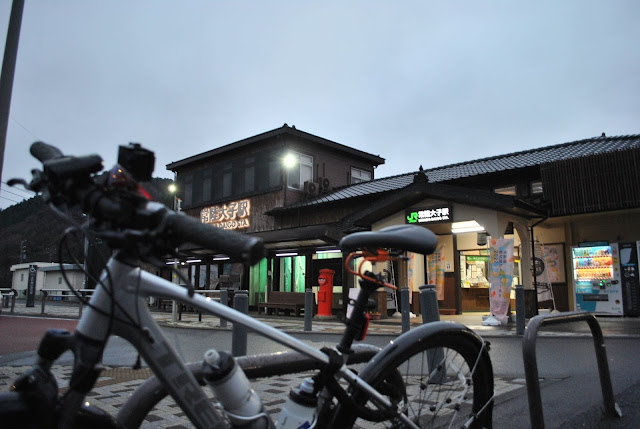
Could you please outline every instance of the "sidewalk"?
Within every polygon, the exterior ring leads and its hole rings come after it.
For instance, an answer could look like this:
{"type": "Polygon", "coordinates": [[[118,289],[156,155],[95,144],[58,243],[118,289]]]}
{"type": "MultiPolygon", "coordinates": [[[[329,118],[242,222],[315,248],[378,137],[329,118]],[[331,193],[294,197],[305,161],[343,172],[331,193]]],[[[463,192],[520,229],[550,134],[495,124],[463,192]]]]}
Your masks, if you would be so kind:
{"type": "MultiPolygon", "coordinates": [[[[10,314],[10,308],[3,308],[1,314],[43,317],[79,318],[79,303],[61,302],[46,302],[45,313],[42,315],[40,301],[36,302],[34,307],[25,307],[25,301],[17,301],[14,312],[10,314]]],[[[460,323],[476,331],[484,337],[500,337],[517,336],[515,323],[511,323],[501,326],[482,326],[482,317],[488,313],[478,312],[472,312],[459,315],[440,315],[440,320],[460,323]]],[[[228,323],[226,328],[220,328],[220,318],[209,315],[202,315],[200,322],[198,313],[184,312],[178,322],[172,324],[172,315],[170,311],[163,311],[150,308],[155,319],[162,325],[186,328],[201,329],[231,329],[232,324],[228,323]]],[[[619,338],[623,337],[640,338],[640,318],[613,316],[597,316],[598,322],[605,338],[619,338]]],[[[567,323],[562,325],[546,326],[540,329],[538,336],[570,337],[592,336],[587,323],[567,323]]],[[[249,312],[252,317],[286,332],[304,331],[304,318],[292,316],[267,316],[263,314],[259,316],[254,312],[249,312]]],[[[398,335],[402,333],[402,322],[401,318],[390,317],[386,319],[371,321],[369,328],[368,335],[398,335]]],[[[339,320],[319,320],[315,318],[312,321],[312,333],[342,333],[345,327],[339,320]]],[[[411,319],[411,326],[416,326],[422,324],[422,320],[419,316],[411,319]]]]}

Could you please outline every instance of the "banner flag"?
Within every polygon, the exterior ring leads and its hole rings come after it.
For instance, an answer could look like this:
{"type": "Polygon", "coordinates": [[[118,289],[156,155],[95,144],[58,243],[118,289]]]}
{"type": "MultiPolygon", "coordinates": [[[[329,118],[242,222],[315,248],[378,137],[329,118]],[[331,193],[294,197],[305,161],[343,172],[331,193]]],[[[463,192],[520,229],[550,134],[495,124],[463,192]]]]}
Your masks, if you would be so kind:
{"type": "Polygon", "coordinates": [[[433,254],[428,255],[428,284],[435,286],[436,295],[438,300],[444,300],[444,289],[445,265],[444,244],[440,243],[433,254]]]}
{"type": "Polygon", "coordinates": [[[490,242],[489,278],[490,284],[490,306],[491,314],[497,319],[504,323],[508,317],[508,313],[513,276],[514,266],[514,239],[492,238],[490,242]]]}
{"type": "MultiPolygon", "coordinates": [[[[543,244],[537,240],[534,242],[534,273],[536,282],[537,298],[538,302],[551,300],[554,301],[552,286],[549,275],[547,250],[543,244]]],[[[555,302],[553,302],[554,310],[555,308],[555,302]]]]}

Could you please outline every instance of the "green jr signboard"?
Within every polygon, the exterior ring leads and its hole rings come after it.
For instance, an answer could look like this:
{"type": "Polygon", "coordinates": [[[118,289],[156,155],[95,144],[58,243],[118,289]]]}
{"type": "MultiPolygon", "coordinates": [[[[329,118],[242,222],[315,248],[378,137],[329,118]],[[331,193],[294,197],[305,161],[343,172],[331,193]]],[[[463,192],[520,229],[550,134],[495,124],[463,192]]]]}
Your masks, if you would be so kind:
{"type": "Polygon", "coordinates": [[[436,206],[432,207],[415,209],[406,209],[406,223],[411,224],[423,224],[452,222],[452,208],[449,206],[436,206]]]}

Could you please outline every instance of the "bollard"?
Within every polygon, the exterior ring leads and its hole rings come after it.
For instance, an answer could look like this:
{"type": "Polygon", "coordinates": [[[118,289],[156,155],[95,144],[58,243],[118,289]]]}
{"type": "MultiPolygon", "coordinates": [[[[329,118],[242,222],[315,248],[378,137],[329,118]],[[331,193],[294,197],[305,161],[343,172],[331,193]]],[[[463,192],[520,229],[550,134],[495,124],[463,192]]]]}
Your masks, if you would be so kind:
{"type": "MultiPolygon", "coordinates": [[[[220,292],[220,303],[226,306],[228,306],[228,290],[226,289],[221,289],[220,292]]],[[[222,328],[226,328],[227,326],[227,320],[221,317],[220,320],[220,327],[222,328]]]]}
{"type": "Polygon", "coordinates": [[[175,300],[173,300],[172,303],[172,323],[177,323],[177,308],[178,302],[175,300]]]}
{"type": "MultiPolygon", "coordinates": [[[[247,353],[247,328],[238,324],[234,323],[232,330],[232,354],[234,357],[245,356],[247,353]]],[[[248,291],[244,290],[235,291],[234,298],[234,309],[244,314],[248,314],[248,291]]]]}
{"type": "Polygon", "coordinates": [[[408,287],[401,287],[401,307],[402,323],[402,333],[406,332],[410,330],[410,303],[409,298],[410,298],[409,294],[410,292],[408,287]]]}
{"type": "Polygon", "coordinates": [[[305,289],[305,297],[304,320],[304,331],[312,331],[312,321],[313,313],[314,295],[312,289],[305,289]]]}
{"type": "Polygon", "coordinates": [[[15,305],[15,301],[18,294],[17,290],[13,289],[12,288],[12,293],[13,295],[11,301],[11,313],[14,313],[15,305]]]}
{"type": "Polygon", "coordinates": [[[48,295],[47,291],[43,290],[41,290],[42,295],[41,306],[41,314],[45,314],[45,305],[46,299],[48,295]]]}
{"type": "MultiPolygon", "coordinates": [[[[434,285],[424,285],[419,287],[420,293],[420,303],[423,323],[436,322],[440,320],[437,296],[434,285]]],[[[437,384],[443,384],[446,380],[446,372],[439,363],[444,361],[444,351],[440,348],[427,350],[427,360],[429,363],[430,383],[437,384]]]]}
{"type": "Polygon", "coordinates": [[[420,293],[420,304],[422,315],[423,323],[427,323],[441,320],[440,319],[437,299],[437,295],[434,285],[424,285],[419,287],[420,293]]]}
{"type": "Polygon", "coordinates": [[[524,335],[525,327],[525,303],[524,288],[521,284],[516,286],[516,335],[524,335]]]}

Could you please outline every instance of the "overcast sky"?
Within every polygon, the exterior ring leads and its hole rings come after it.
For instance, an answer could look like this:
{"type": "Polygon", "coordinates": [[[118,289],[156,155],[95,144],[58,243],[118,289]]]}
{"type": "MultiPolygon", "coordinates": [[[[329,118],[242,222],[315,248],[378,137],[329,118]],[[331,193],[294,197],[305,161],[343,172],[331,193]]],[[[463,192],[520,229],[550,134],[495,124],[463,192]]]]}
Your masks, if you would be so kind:
{"type": "MultiPolygon", "coordinates": [[[[118,145],[136,141],[156,152],[156,177],[172,177],[165,164],[288,124],[307,132],[386,158],[386,163],[375,172],[377,178],[427,168],[597,136],[640,133],[640,11],[639,1],[316,1],[110,0],[25,0],[2,181],[18,176],[26,177],[37,164],[28,154],[29,144],[37,139],[57,145],[67,154],[100,153],[107,168],[115,162],[118,145]]],[[[0,2],[0,44],[4,45],[12,1],[0,2]]],[[[1,207],[13,204],[24,194],[2,184],[1,207]]]]}

